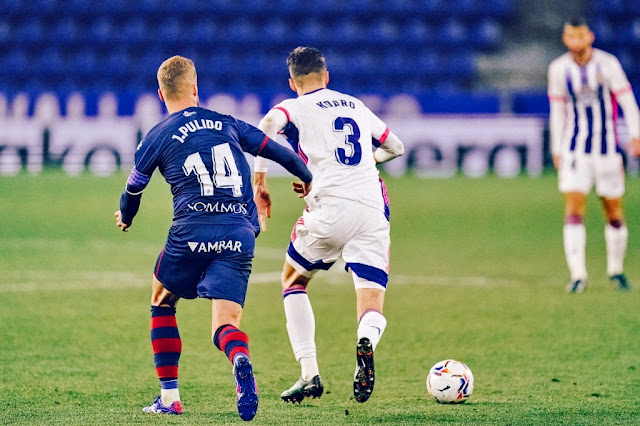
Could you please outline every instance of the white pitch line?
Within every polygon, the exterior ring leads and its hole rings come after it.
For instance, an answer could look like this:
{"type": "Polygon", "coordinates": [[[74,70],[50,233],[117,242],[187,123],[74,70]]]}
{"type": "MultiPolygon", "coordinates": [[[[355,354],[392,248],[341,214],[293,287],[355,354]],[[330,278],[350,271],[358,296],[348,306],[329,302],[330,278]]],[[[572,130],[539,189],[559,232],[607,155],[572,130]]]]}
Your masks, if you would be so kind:
{"type": "MultiPolygon", "coordinates": [[[[16,271],[4,277],[6,282],[0,281],[0,293],[20,293],[46,291],[70,291],[86,289],[115,289],[151,287],[151,275],[127,272],[80,271],[68,272],[54,272],[42,270],[31,270],[29,271],[16,271]]],[[[420,275],[416,276],[391,274],[388,287],[410,285],[442,286],[503,287],[513,287],[524,283],[524,280],[501,277],[485,277],[479,276],[469,277],[433,276],[420,275]]],[[[331,285],[343,285],[352,283],[351,275],[344,272],[344,268],[336,264],[330,271],[318,273],[313,281],[331,285]]],[[[271,271],[269,272],[255,272],[251,274],[249,284],[253,285],[270,284],[279,284],[281,276],[281,271],[271,271]]]]}

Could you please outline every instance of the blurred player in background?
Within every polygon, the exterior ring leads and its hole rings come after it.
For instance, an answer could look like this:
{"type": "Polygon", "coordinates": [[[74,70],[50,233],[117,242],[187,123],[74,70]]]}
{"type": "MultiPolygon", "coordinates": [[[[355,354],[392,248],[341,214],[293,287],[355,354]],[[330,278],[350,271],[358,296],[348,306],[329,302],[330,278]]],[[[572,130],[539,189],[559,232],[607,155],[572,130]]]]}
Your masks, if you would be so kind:
{"type": "MultiPolygon", "coordinates": [[[[315,319],[307,293],[307,284],[318,270],[328,270],[340,256],[353,276],[357,298],[357,316],[358,320],[354,395],[357,401],[365,403],[374,388],[374,369],[373,354],[387,324],[382,312],[388,277],[390,238],[388,200],[385,187],[379,177],[376,165],[403,154],[403,144],[361,101],[348,95],[327,89],[329,78],[324,56],[315,48],[299,47],[292,51],[287,60],[290,76],[290,87],[298,94],[298,98],[285,100],[271,109],[258,126],[272,139],[281,132],[314,174],[314,187],[305,198],[307,207],[294,227],[282,275],[284,305],[288,332],[294,354],[301,365],[301,377],[292,387],[281,394],[283,401],[299,402],[305,397],[320,397],[324,391],[316,358],[315,319]],[[372,138],[377,140],[379,148],[373,153],[372,138]]],[[[256,157],[254,182],[255,199],[262,227],[266,226],[266,217],[270,216],[270,200],[266,182],[267,161],[256,157]]]]}
{"type": "Polygon", "coordinates": [[[565,196],[565,223],[563,231],[565,254],[571,277],[566,289],[569,293],[582,293],[588,280],[585,259],[586,234],[584,224],[586,197],[594,186],[597,194],[601,199],[606,217],[605,233],[608,276],[623,290],[628,290],[630,286],[623,271],[623,263],[626,252],[628,233],[623,214],[622,200],[625,190],[625,177],[622,156],[616,131],[617,109],[619,104],[622,108],[630,135],[629,151],[640,156],[640,116],[635,98],[626,76],[619,62],[613,55],[592,47],[594,35],[582,18],[566,22],[562,39],[569,51],[550,63],[548,75],[548,91],[550,102],[550,123],[551,143],[554,165],[558,170],[558,188],[565,196]]]}
{"type": "Polygon", "coordinates": [[[295,154],[275,143],[256,128],[234,118],[198,107],[197,75],[193,62],[185,57],[175,56],[166,60],[158,69],[159,96],[165,103],[170,115],[151,130],[140,144],[135,156],[135,163],[120,201],[120,210],[115,213],[117,225],[126,232],[138,210],[142,192],[157,167],[171,187],[174,206],[174,220],[165,246],[157,259],[152,286],[151,313],[151,337],[157,374],[161,385],[161,394],[152,405],[144,408],[147,413],[181,414],[183,409],[178,390],[178,363],[181,352],[181,342],[175,317],[177,299],[202,297],[212,299],[212,321],[213,343],[231,360],[237,385],[237,402],[239,415],[244,420],[250,420],[256,415],[258,396],[249,355],[248,337],[239,328],[251,268],[256,236],[259,228],[250,177],[250,169],[242,151],[263,156],[279,163],[303,181],[296,186],[304,196],[308,193],[312,176],[306,166],[295,154]]]}

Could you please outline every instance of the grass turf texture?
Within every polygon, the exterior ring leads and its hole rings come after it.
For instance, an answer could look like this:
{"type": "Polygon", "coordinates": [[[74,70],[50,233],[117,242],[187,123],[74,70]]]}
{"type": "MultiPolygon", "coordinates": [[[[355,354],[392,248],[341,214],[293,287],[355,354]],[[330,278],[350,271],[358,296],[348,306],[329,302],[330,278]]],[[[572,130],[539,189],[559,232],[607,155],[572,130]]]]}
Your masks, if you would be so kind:
{"type": "MultiPolygon", "coordinates": [[[[319,362],[326,392],[322,398],[294,406],[281,403],[279,396],[300,374],[287,338],[278,277],[291,228],[304,205],[289,192],[289,179],[270,181],[275,205],[268,232],[260,236],[242,327],[250,336],[252,357],[261,397],[255,424],[452,424],[631,424],[640,422],[640,265],[640,182],[630,177],[625,202],[630,232],[627,272],[635,289],[623,294],[611,286],[606,275],[602,213],[596,197],[590,197],[587,214],[589,286],[584,295],[566,295],[563,290],[568,278],[562,247],[562,202],[553,175],[540,178],[419,180],[411,178],[388,178],[392,209],[392,267],[385,314],[390,322],[376,354],[377,385],[371,400],[361,405],[352,399],[356,320],[354,291],[349,276],[338,268],[318,275],[308,290],[316,313],[319,362]],[[469,365],[475,376],[475,392],[467,403],[459,406],[440,405],[429,399],[424,385],[428,370],[437,360],[456,357],[469,365]]],[[[69,178],[53,172],[34,177],[25,175],[0,179],[0,291],[3,301],[0,311],[0,423],[39,424],[217,424],[241,422],[236,412],[231,364],[210,343],[210,306],[207,300],[181,301],[177,317],[184,345],[179,370],[185,416],[166,418],[143,414],[141,408],[159,394],[148,331],[151,270],[165,239],[171,216],[170,193],[158,174],[143,196],[141,211],[127,235],[116,229],[113,217],[125,176],[69,178]]]]}

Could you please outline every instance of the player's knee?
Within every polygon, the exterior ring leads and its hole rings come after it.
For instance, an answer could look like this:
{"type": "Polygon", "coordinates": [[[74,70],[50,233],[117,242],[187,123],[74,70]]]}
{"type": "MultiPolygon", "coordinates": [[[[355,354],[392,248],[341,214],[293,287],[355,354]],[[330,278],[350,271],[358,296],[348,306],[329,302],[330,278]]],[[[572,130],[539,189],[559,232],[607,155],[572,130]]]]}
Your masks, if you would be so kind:
{"type": "Polygon", "coordinates": [[[306,288],[310,279],[310,278],[303,275],[299,273],[292,268],[284,271],[281,278],[281,282],[283,289],[287,289],[292,288],[297,286],[302,288],[306,288]]]}
{"type": "Polygon", "coordinates": [[[151,305],[154,306],[158,306],[175,307],[179,299],[179,297],[169,292],[165,292],[161,294],[153,295],[151,305]]]}

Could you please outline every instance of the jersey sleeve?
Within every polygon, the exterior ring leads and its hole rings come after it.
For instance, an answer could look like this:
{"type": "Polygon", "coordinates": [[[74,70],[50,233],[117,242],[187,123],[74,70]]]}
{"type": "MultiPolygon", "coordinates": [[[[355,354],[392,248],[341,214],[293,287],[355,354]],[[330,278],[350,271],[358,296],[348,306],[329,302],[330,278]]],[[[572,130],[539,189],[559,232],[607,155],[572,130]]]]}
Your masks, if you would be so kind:
{"type": "Polygon", "coordinates": [[[148,183],[154,171],[158,165],[158,151],[154,143],[150,140],[145,138],[139,145],[134,158],[134,166],[127,180],[127,191],[133,194],[142,192],[148,183]]]}
{"type": "Polygon", "coordinates": [[[386,124],[369,109],[366,106],[366,113],[368,117],[371,130],[371,134],[374,141],[374,145],[377,146],[383,145],[388,136],[390,131],[386,124]]]}
{"type": "Polygon", "coordinates": [[[559,67],[557,63],[553,63],[549,66],[548,73],[548,95],[550,102],[566,102],[566,84],[562,73],[562,69],[559,67]]]}
{"type": "Polygon", "coordinates": [[[618,59],[612,56],[611,61],[609,65],[609,79],[610,87],[612,92],[615,96],[619,96],[628,91],[631,91],[631,86],[625,73],[618,59]]]}
{"type": "Polygon", "coordinates": [[[261,130],[241,120],[236,120],[237,125],[240,145],[243,150],[244,151],[255,156],[259,154],[266,144],[269,139],[261,130]]]}
{"type": "Polygon", "coordinates": [[[550,105],[549,127],[550,133],[551,151],[554,156],[561,154],[562,136],[565,125],[565,115],[564,104],[566,101],[566,84],[561,70],[557,63],[551,63],[548,72],[548,94],[550,105]]]}
{"type": "Polygon", "coordinates": [[[158,164],[158,152],[151,140],[144,139],[139,145],[135,155],[134,166],[126,182],[126,187],[121,196],[120,203],[120,209],[122,216],[122,222],[131,225],[133,220],[139,209],[142,192],[146,187],[150,180],[152,174],[158,164]]]}

